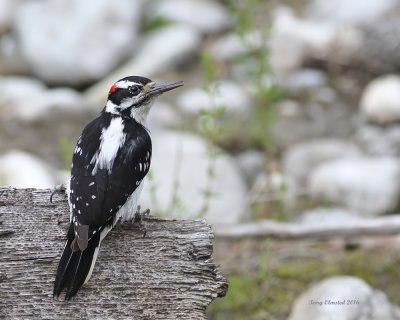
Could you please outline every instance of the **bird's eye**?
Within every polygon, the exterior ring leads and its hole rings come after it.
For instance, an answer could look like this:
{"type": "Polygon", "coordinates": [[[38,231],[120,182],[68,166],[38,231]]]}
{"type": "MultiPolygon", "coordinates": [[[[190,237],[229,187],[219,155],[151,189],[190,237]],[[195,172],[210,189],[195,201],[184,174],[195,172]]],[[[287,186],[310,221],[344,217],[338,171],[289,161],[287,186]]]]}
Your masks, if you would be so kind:
{"type": "Polygon", "coordinates": [[[137,95],[140,91],[140,89],[136,86],[130,86],[129,88],[129,92],[133,95],[137,95]]]}

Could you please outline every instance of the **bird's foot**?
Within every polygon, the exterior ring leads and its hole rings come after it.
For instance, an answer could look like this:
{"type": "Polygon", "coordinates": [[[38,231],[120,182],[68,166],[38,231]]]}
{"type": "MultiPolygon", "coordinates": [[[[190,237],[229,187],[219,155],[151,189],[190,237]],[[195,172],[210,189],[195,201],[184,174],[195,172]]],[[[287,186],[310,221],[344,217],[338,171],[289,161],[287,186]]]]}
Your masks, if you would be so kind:
{"type": "Polygon", "coordinates": [[[143,237],[145,237],[147,233],[147,229],[143,220],[144,217],[150,214],[150,209],[147,209],[141,212],[140,210],[142,206],[138,205],[133,220],[133,222],[138,224],[139,228],[143,233],[143,237]]]}
{"type": "Polygon", "coordinates": [[[57,193],[65,193],[66,189],[66,187],[64,183],[57,185],[54,187],[50,196],[50,202],[51,204],[53,200],[53,196],[57,193]]]}

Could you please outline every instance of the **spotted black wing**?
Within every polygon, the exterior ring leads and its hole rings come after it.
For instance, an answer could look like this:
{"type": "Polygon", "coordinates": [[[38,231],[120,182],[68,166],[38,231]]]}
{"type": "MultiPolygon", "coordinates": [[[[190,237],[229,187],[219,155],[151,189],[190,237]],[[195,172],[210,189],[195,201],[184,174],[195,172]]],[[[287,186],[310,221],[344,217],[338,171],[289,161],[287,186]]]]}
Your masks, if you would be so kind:
{"type": "Polygon", "coordinates": [[[125,204],[128,198],[137,188],[149,170],[151,157],[151,141],[148,132],[140,123],[127,119],[123,119],[123,143],[118,150],[111,168],[95,168],[96,164],[94,159],[101,146],[101,135],[111,123],[112,116],[107,117],[103,114],[85,127],[79,140],[73,156],[73,166],[71,171],[70,192],[70,200],[72,211],[72,220],[80,225],[89,225],[89,238],[93,232],[106,225],[113,223],[118,209],[125,204]]]}

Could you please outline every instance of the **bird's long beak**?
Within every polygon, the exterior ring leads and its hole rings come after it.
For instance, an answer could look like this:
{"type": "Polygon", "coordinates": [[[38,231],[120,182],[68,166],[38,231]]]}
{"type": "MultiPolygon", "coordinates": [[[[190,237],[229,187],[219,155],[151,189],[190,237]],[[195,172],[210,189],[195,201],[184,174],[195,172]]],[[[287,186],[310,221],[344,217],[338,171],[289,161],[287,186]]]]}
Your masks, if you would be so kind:
{"type": "Polygon", "coordinates": [[[163,93],[179,87],[184,85],[182,81],[173,81],[171,82],[157,82],[159,83],[154,82],[149,84],[149,87],[148,94],[153,95],[161,94],[163,93]]]}

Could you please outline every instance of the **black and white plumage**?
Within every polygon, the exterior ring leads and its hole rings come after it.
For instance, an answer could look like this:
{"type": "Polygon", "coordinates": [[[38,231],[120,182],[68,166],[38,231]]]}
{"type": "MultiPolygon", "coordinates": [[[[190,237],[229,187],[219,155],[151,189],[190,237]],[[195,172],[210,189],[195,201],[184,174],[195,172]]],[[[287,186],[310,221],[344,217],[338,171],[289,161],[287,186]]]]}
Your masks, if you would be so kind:
{"type": "Polygon", "coordinates": [[[144,77],[130,76],[117,81],[110,89],[107,103],[100,115],[86,126],[78,140],[73,156],[70,182],[66,185],[70,210],[70,225],[67,235],[67,240],[58,267],[54,287],[54,295],[58,296],[62,290],[66,290],[66,299],[69,299],[76,294],[80,287],[89,280],[97,257],[101,242],[118,221],[134,219],[137,210],[139,197],[143,186],[143,181],[150,168],[152,149],[151,139],[145,124],[145,120],[155,96],[183,85],[182,81],[172,82],[156,83],[144,77]]]}

